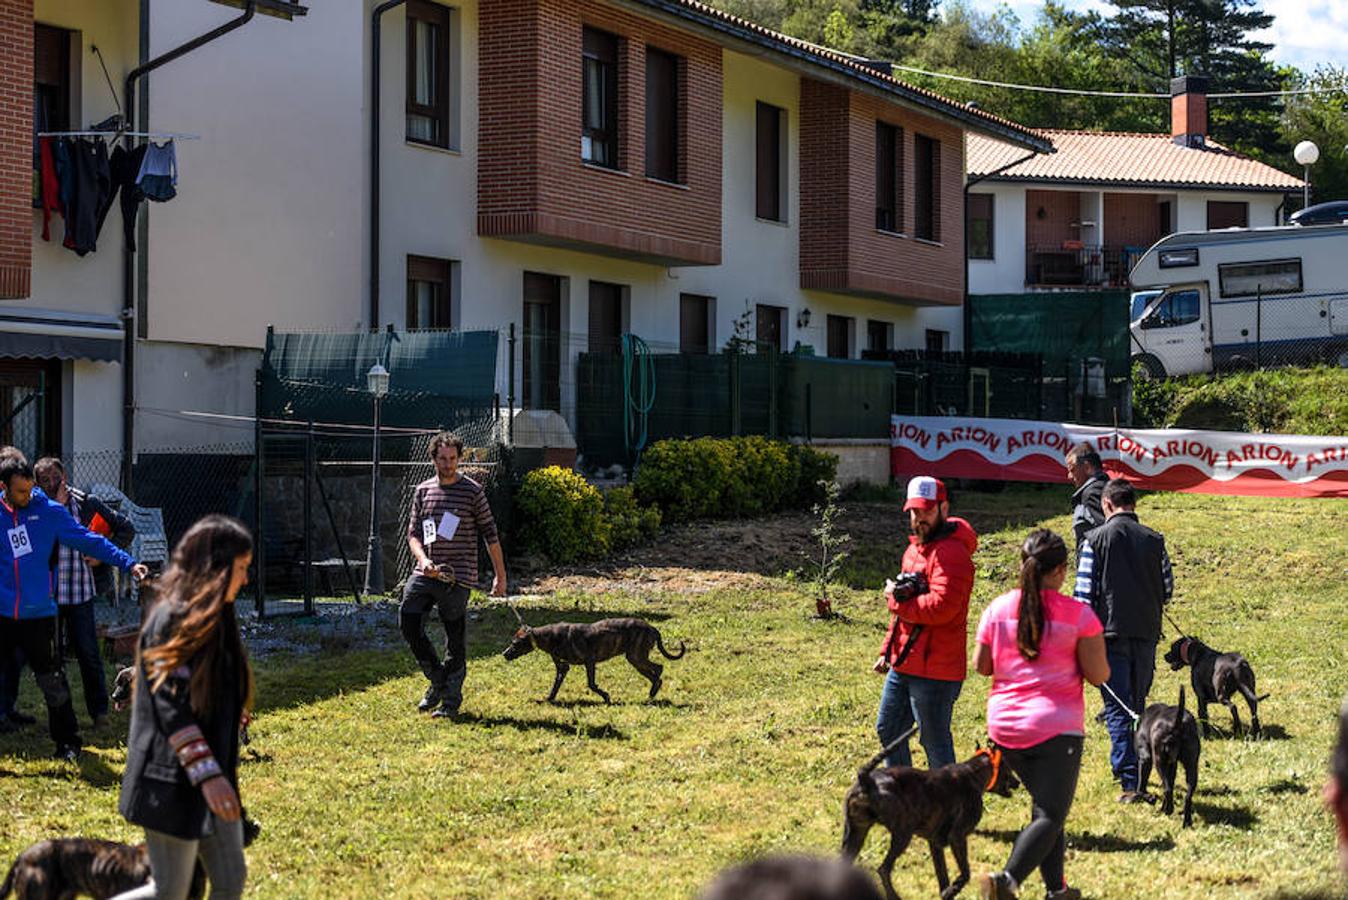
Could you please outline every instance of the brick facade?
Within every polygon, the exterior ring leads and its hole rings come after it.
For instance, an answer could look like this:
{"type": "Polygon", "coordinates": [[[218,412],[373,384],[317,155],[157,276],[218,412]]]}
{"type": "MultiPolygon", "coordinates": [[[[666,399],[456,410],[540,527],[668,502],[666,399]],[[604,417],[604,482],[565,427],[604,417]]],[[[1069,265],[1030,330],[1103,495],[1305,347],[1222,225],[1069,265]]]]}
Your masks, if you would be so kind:
{"type": "Polygon", "coordinates": [[[31,294],[32,184],[31,142],[33,106],[33,0],[0,0],[0,299],[26,298],[31,294]]]}
{"type": "Polygon", "coordinates": [[[894,300],[923,305],[960,305],[964,289],[963,132],[956,127],[865,93],[802,78],[800,124],[801,288],[894,300]],[[876,224],[876,121],[893,124],[898,130],[899,210],[896,233],[878,231],[876,224]],[[914,139],[919,133],[940,143],[934,164],[936,241],[915,239],[914,139]]]}
{"type": "Polygon", "coordinates": [[[721,263],[722,95],[721,47],[621,9],[586,0],[497,0],[480,6],[478,234],[581,249],[668,265],[712,265],[721,263]],[[619,170],[585,164],[580,157],[582,94],[582,29],[589,25],[619,37],[619,170]],[[680,56],[680,184],[672,185],[645,177],[645,53],[647,44],[680,56]]]}

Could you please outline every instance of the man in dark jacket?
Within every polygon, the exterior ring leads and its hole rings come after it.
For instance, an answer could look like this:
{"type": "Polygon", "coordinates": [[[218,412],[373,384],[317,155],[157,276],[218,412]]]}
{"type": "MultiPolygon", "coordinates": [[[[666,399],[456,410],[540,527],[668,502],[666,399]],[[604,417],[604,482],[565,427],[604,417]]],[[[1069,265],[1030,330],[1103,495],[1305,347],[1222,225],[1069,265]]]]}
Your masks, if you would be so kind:
{"type": "MultiPolygon", "coordinates": [[[[61,652],[64,657],[66,647],[73,647],[83,684],[86,709],[96,729],[106,724],[109,704],[104,665],[97,641],[94,598],[111,596],[114,584],[111,568],[62,544],[56,550],[54,592],[58,608],[61,652]]],[[[34,467],[37,483],[50,498],[63,506],[85,528],[106,537],[120,549],[127,550],[135,536],[135,527],[128,518],[114,511],[98,498],[68,486],[64,465],[57,457],[44,457],[34,467]]]]}
{"type": "MultiPolygon", "coordinates": [[[[902,558],[902,583],[887,581],[884,592],[892,619],[873,671],[886,675],[876,726],[882,747],[891,744],[916,722],[929,769],[956,762],[951,731],[953,709],[967,671],[967,630],[968,608],[975,572],[972,556],[977,547],[977,535],[965,519],[950,516],[945,484],[935,478],[920,475],[909,482],[905,507],[912,532],[902,558]]],[[[912,765],[911,754],[906,742],[895,749],[886,760],[886,765],[912,765]]]]}
{"type": "Polygon", "coordinates": [[[1090,604],[1103,624],[1110,676],[1102,690],[1106,723],[1111,739],[1111,767],[1122,788],[1121,802],[1135,802],[1138,798],[1138,766],[1132,739],[1130,710],[1139,714],[1144,709],[1154,674],[1156,646],[1159,640],[1163,605],[1171,599],[1174,579],[1163,536],[1139,523],[1135,510],[1136,494],[1131,484],[1122,478],[1108,481],[1101,495],[1106,522],[1086,534],[1080,549],[1075,591],[1076,598],[1090,604]]]}
{"type": "Polygon", "coordinates": [[[1065,457],[1067,476],[1075,488],[1072,498],[1072,523],[1078,554],[1086,532],[1103,524],[1105,519],[1101,503],[1101,494],[1109,478],[1103,470],[1101,458],[1095,448],[1088,442],[1083,441],[1073,446],[1065,457]]]}

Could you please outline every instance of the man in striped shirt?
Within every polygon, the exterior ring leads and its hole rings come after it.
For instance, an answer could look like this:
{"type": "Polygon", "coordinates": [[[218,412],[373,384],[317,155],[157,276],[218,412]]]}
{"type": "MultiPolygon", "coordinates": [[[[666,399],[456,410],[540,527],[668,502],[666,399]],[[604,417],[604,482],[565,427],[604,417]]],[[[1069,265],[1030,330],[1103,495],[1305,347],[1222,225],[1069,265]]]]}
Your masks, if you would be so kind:
{"type": "Polygon", "coordinates": [[[433,717],[450,718],[457,714],[462,701],[462,688],[466,673],[466,614],[470,588],[477,584],[478,540],[485,542],[494,570],[491,595],[506,595],[506,571],[495,523],[481,484],[457,472],[463,449],[463,440],[448,432],[434,436],[428,449],[437,475],[418,485],[413,492],[407,536],[416,568],[404,587],[400,612],[400,628],[413,654],[430,683],[418,706],[421,711],[434,709],[433,717]],[[446,640],[444,660],[439,660],[425,632],[424,618],[434,607],[444,627],[446,640]]]}
{"type": "Polygon", "coordinates": [[[1102,490],[1101,505],[1107,521],[1086,533],[1079,550],[1075,597],[1091,605],[1103,625],[1110,676],[1106,683],[1118,699],[1102,688],[1106,726],[1111,738],[1111,767],[1122,788],[1121,803],[1138,801],[1139,770],[1132,738],[1132,712],[1141,714],[1154,677],[1156,647],[1160,637],[1163,604],[1168,603],[1173,593],[1173,573],[1162,535],[1140,524],[1135,511],[1136,493],[1130,482],[1120,478],[1111,480],[1102,490]]]}

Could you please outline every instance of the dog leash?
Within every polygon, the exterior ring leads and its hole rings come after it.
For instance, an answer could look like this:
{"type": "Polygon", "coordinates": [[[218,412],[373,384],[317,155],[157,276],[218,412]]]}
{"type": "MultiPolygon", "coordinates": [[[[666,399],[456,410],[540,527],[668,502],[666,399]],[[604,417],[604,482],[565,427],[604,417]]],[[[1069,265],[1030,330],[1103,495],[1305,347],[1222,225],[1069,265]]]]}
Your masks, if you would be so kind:
{"type": "Polygon", "coordinates": [[[1101,687],[1110,694],[1118,704],[1132,719],[1135,726],[1140,720],[1140,716],[1127,706],[1108,684],[1107,682],[1102,682],[1101,687]]]}
{"type": "Polygon", "coordinates": [[[1189,639],[1189,635],[1181,628],[1178,625],[1165,608],[1165,606],[1162,606],[1162,612],[1167,621],[1179,634],[1183,638],[1189,639]]]}

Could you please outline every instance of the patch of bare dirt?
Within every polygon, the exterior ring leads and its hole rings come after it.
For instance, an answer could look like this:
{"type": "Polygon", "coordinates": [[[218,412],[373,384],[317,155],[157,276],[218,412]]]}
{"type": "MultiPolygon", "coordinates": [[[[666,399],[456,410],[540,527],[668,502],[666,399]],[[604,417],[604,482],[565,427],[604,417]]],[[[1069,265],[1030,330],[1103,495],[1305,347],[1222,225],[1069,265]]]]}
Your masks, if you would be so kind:
{"type": "MultiPolygon", "coordinates": [[[[619,555],[593,567],[548,568],[537,559],[522,559],[514,566],[523,592],[538,594],[597,590],[612,591],[672,590],[695,594],[724,589],[750,589],[765,586],[769,579],[804,567],[807,553],[817,551],[817,543],[810,533],[817,520],[807,513],[788,513],[748,520],[716,521],[677,525],[664,529],[654,542],[619,555]]],[[[840,528],[851,536],[854,554],[867,547],[891,545],[906,539],[906,524],[893,504],[848,504],[840,528]]]]}

